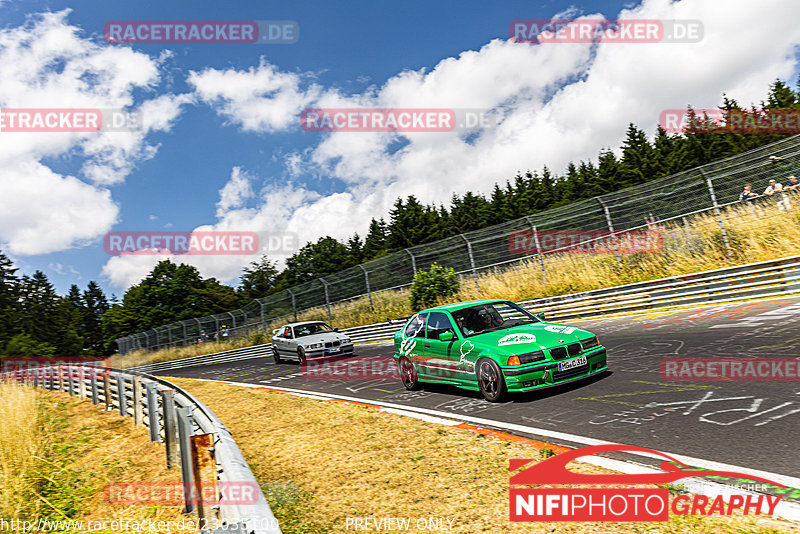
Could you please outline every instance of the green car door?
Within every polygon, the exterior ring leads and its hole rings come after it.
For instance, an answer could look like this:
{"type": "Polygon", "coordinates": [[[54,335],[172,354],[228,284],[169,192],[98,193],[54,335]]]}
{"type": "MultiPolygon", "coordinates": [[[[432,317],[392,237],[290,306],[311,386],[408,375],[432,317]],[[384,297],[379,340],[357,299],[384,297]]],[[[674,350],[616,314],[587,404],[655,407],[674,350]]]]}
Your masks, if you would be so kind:
{"type": "Polygon", "coordinates": [[[456,334],[451,318],[447,313],[431,311],[428,318],[424,344],[423,355],[426,365],[426,374],[435,378],[448,381],[461,381],[466,378],[459,364],[459,340],[456,334]]]}

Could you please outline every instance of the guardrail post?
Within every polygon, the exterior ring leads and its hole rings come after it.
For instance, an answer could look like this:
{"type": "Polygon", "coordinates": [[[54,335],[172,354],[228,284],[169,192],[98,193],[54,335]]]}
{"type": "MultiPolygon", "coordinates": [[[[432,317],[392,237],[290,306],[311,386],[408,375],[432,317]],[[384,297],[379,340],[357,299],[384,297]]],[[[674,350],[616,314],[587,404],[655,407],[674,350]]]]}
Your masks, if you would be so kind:
{"type": "Polygon", "coordinates": [[[208,433],[196,435],[190,437],[192,453],[192,464],[195,494],[197,498],[197,511],[198,517],[201,521],[215,516],[212,506],[217,502],[220,494],[214,452],[214,434],[208,433]],[[206,503],[206,495],[211,496],[210,502],[206,503]]]}
{"type": "Polygon", "coordinates": [[[178,464],[177,420],[176,419],[175,392],[170,389],[161,390],[161,392],[166,456],[166,464],[168,470],[178,464]]]}
{"type": "Polygon", "coordinates": [[[117,389],[119,408],[119,412],[122,417],[127,416],[127,400],[125,379],[123,375],[117,372],[116,377],[117,389]]]}
{"type": "Polygon", "coordinates": [[[67,371],[67,382],[68,392],[70,396],[74,396],[75,394],[73,387],[74,387],[74,380],[73,376],[74,370],[73,364],[68,364],[67,371]]]}
{"type": "Polygon", "coordinates": [[[366,288],[369,300],[370,308],[374,307],[373,306],[372,298],[369,281],[368,272],[364,266],[360,264],[359,265],[359,266],[362,270],[364,272],[366,288]]]}
{"type": "Polygon", "coordinates": [[[603,201],[601,197],[597,196],[596,199],[600,204],[604,212],[608,227],[614,239],[615,244],[617,250],[616,255],[619,267],[622,267],[622,261],[620,251],[620,246],[618,237],[617,237],[614,229],[610,212],[607,206],[603,201]]]}
{"type": "Polygon", "coordinates": [[[132,396],[133,408],[134,426],[138,426],[142,424],[143,416],[141,402],[141,378],[137,376],[132,377],[133,392],[132,396]]]}
{"type": "Polygon", "coordinates": [[[110,380],[110,374],[106,369],[103,376],[103,386],[105,406],[107,411],[113,409],[112,395],[111,391],[110,380]]]}
{"type": "Polygon", "coordinates": [[[192,418],[190,406],[176,409],[177,419],[178,435],[180,455],[181,477],[183,486],[185,507],[183,513],[191,513],[195,511],[196,505],[196,499],[194,493],[194,479],[190,438],[192,434],[192,418]]]}
{"type": "Polygon", "coordinates": [[[160,431],[160,427],[159,408],[156,388],[156,384],[148,381],[145,385],[146,387],[146,395],[148,411],[148,417],[150,441],[153,442],[161,442],[160,431]]]}
{"type": "Polygon", "coordinates": [[[287,288],[287,292],[291,295],[293,313],[295,323],[297,320],[297,316],[296,301],[294,293],[292,290],[287,288]]]}
{"type": "Polygon", "coordinates": [[[91,399],[93,405],[98,405],[99,403],[98,393],[97,372],[96,368],[90,366],[91,378],[90,382],[91,386],[91,399]]]}
{"type": "Polygon", "coordinates": [[[528,222],[531,227],[533,234],[534,241],[543,277],[543,283],[547,286],[547,279],[544,262],[543,261],[543,255],[541,249],[538,233],[537,226],[530,221],[530,216],[525,216],[526,221],[528,222]]]}
{"type": "Polygon", "coordinates": [[[78,395],[81,400],[85,399],[86,395],[84,385],[84,369],[82,365],[78,367],[78,395]]]}
{"type": "Polygon", "coordinates": [[[711,178],[704,173],[702,169],[698,170],[705,180],[711,197],[713,207],[720,227],[726,251],[729,257],[732,253],[727,233],[721,214],[713,186],[711,178]]]}
{"type": "Polygon", "coordinates": [[[480,288],[478,282],[476,268],[471,244],[467,237],[463,234],[459,235],[465,240],[472,271],[474,283],[477,291],[480,292],[480,288]]]}
{"type": "Polygon", "coordinates": [[[319,280],[323,283],[325,299],[327,311],[329,322],[330,320],[331,322],[332,318],[330,307],[329,297],[328,290],[328,284],[323,278],[319,278],[319,280]]]}

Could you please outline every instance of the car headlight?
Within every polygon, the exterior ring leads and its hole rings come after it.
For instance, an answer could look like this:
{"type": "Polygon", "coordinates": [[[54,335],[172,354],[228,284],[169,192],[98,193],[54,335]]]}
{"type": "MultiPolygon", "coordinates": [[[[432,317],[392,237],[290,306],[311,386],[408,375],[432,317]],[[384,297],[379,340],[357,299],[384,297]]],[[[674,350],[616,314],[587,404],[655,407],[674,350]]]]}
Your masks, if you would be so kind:
{"type": "Polygon", "coordinates": [[[322,348],[324,347],[324,343],[313,343],[315,344],[310,344],[306,345],[306,349],[317,349],[322,348]]]}
{"type": "Polygon", "coordinates": [[[508,366],[512,366],[531,363],[538,361],[544,360],[545,358],[544,352],[542,350],[533,352],[516,355],[510,357],[507,364],[508,366]]]}
{"type": "Polygon", "coordinates": [[[341,341],[342,344],[349,344],[351,343],[351,339],[349,338],[343,338],[341,341]]]}
{"type": "Polygon", "coordinates": [[[599,341],[596,335],[594,337],[583,340],[581,340],[581,344],[584,351],[585,350],[595,347],[599,345],[599,341]]]}

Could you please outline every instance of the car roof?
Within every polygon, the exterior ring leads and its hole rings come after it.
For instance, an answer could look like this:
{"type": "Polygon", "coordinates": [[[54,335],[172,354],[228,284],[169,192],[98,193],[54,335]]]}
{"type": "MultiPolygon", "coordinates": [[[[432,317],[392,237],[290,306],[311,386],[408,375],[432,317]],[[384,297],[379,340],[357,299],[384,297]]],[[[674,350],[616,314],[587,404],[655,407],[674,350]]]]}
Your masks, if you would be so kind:
{"type": "Polygon", "coordinates": [[[476,305],[494,303],[503,302],[507,302],[507,300],[501,299],[483,299],[479,300],[467,301],[443,305],[423,310],[419,313],[433,311],[447,311],[451,312],[476,305]]]}
{"type": "Polygon", "coordinates": [[[315,324],[322,323],[327,324],[326,322],[321,320],[316,320],[318,321],[306,321],[286,324],[281,327],[282,328],[289,326],[289,327],[293,327],[310,324],[315,324]]]}

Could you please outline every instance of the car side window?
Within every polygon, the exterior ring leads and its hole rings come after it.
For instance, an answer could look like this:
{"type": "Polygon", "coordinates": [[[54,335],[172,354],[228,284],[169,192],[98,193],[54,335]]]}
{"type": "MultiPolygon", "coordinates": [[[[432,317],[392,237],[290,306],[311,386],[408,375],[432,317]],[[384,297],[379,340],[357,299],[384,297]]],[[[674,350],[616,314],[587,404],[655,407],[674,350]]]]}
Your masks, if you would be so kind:
{"type": "Polygon", "coordinates": [[[423,314],[419,314],[411,319],[406,328],[404,333],[405,337],[424,337],[425,329],[425,322],[428,315],[427,312],[423,314]]]}
{"type": "Polygon", "coordinates": [[[292,331],[291,327],[286,327],[283,333],[283,337],[288,338],[286,339],[291,339],[293,338],[292,331]]]}
{"type": "Polygon", "coordinates": [[[431,312],[428,319],[426,338],[431,339],[438,340],[441,334],[445,332],[452,332],[455,339],[457,336],[449,318],[444,312],[431,312]]]}

